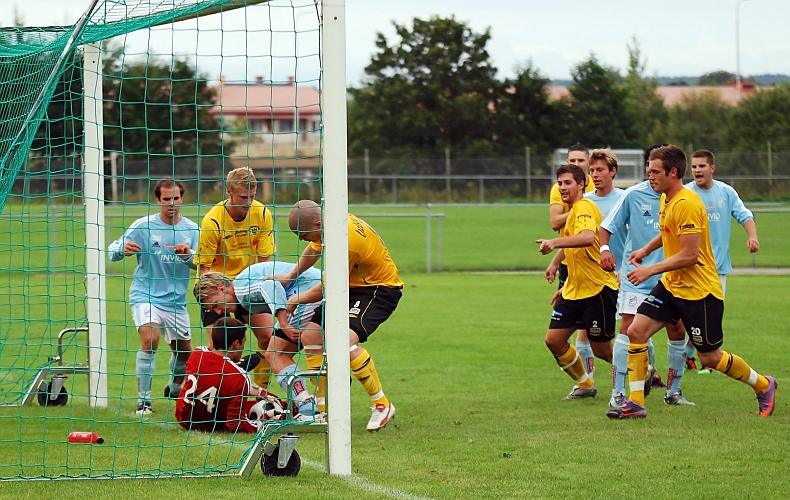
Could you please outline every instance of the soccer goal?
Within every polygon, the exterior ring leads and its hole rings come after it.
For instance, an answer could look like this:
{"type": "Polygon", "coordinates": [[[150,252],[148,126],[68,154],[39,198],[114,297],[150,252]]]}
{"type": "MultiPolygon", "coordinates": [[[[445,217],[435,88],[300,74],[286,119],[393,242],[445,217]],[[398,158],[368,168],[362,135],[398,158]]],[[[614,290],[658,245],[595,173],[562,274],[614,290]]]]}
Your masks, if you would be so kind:
{"type": "MultiPolygon", "coordinates": [[[[75,26],[0,29],[0,309],[0,480],[88,477],[164,477],[250,474],[261,456],[268,456],[270,467],[288,469],[294,439],[278,440],[283,433],[326,432],[328,473],[351,474],[350,399],[348,381],[348,316],[345,25],[345,0],[93,0],[75,26]],[[138,396],[134,357],[141,343],[127,302],[136,259],[109,261],[107,247],[136,220],[160,211],[152,189],[160,179],[174,179],[186,186],[181,214],[199,225],[206,212],[225,197],[225,174],[238,167],[250,167],[258,180],[258,198],[281,220],[293,202],[306,197],[321,201],[324,212],[324,326],[326,342],[327,424],[303,424],[289,419],[267,422],[258,433],[186,431],[175,421],[175,401],[161,395],[171,376],[169,346],[161,339],[152,386],[154,414],[140,415],[134,411],[138,396]],[[80,443],[69,434],[87,433],[80,443]]],[[[274,229],[278,259],[295,262],[303,247],[282,221],[274,229]]],[[[192,293],[187,300],[194,347],[208,343],[192,293]]]]}

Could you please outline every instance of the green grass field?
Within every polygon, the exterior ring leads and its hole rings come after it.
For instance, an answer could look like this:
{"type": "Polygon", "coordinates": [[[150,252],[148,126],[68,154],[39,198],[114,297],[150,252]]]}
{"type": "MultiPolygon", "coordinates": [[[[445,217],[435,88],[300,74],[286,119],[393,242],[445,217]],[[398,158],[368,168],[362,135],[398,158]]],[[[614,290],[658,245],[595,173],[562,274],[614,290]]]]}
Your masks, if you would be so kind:
{"type": "MultiPolygon", "coordinates": [[[[557,366],[543,342],[551,311],[548,302],[555,288],[536,275],[444,273],[428,275],[415,272],[425,268],[425,219],[370,219],[404,272],[406,288],[399,308],[366,345],[376,362],[386,392],[398,408],[398,417],[384,430],[373,435],[364,431],[370,402],[357,382],[352,385],[353,478],[343,479],[323,474],[324,438],[305,434],[297,447],[304,464],[298,478],[266,478],[257,472],[250,479],[138,480],[75,482],[13,482],[0,485],[0,498],[83,498],[88,493],[98,498],[148,498],[268,495],[321,499],[424,498],[447,499],[498,498],[681,498],[785,498],[790,481],[789,405],[782,389],[790,383],[786,359],[790,341],[786,335],[785,299],[790,293],[790,280],[785,276],[730,276],[725,319],[725,348],[739,354],[758,371],[776,376],[780,386],[776,413],[770,418],[759,418],[752,389],[720,374],[686,374],[683,391],[698,407],[665,407],[659,390],[648,397],[648,419],[613,423],[604,417],[611,385],[609,364],[597,363],[598,398],[593,401],[562,401],[573,383],[557,366]]],[[[239,462],[249,437],[214,435],[209,456],[206,435],[181,431],[163,399],[155,402],[156,415],[143,423],[132,414],[135,402],[134,354],[138,341],[125,300],[128,279],[108,277],[108,355],[110,394],[115,396],[107,410],[91,410],[85,403],[85,377],[69,377],[68,390],[76,396],[67,407],[0,408],[0,476],[85,473],[88,463],[97,471],[132,470],[155,475],[158,468],[220,471],[239,462]],[[108,442],[100,446],[63,445],[69,431],[95,428],[108,442]],[[48,441],[42,456],[42,439],[48,441]]],[[[539,256],[533,239],[551,234],[544,223],[545,207],[442,207],[433,210],[445,213],[445,268],[453,270],[544,269],[549,257],[539,256]]],[[[17,317],[79,316],[79,289],[69,288],[63,276],[28,273],[26,293],[10,294],[6,306],[17,317]],[[60,297],[55,306],[43,307],[54,289],[60,297]]],[[[790,267],[790,256],[783,252],[782,222],[788,214],[758,214],[762,247],[757,265],[790,267]]],[[[17,232],[8,240],[44,241],[36,252],[1,251],[3,269],[24,262],[38,266],[46,252],[46,234],[17,232]]],[[[153,394],[160,395],[167,379],[168,350],[161,346],[153,394]]],[[[752,263],[743,247],[744,233],[734,229],[733,260],[740,266],[752,263]]],[[[659,371],[666,377],[666,335],[655,336],[659,371]]],[[[278,233],[280,252],[297,254],[296,242],[284,231],[278,233]]],[[[49,354],[48,338],[43,338],[44,347],[30,345],[29,362],[49,354]]],[[[9,291],[22,282],[22,273],[4,273],[9,291]]],[[[78,262],[76,249],[58,256],[78,262]]],[[[357,214],[385,210],[364,207],[354,210],[357,214]]],[[[68,354],[71,360],[85,359],[83,354],[68,354]]],[[[194,304],[190,310],[194,324],[198,317],[194,304]]],[[[125,272],[133,268],[132,260],[125,261],[125,272]]],[[[196,345],[203,335],[195,329],[196,345]]]]}

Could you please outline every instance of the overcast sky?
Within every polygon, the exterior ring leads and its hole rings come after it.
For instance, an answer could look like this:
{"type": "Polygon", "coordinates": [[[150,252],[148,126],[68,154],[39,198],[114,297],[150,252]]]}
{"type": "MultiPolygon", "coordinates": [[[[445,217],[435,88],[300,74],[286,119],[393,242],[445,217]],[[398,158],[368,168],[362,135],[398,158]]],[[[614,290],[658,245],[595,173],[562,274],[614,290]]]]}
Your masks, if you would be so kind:
{"type": "MultiPolygon", "coordinates": [[[[622,69],[628,67],[626,46],[636,34],[647,62],[647,74],[666,76],[694,76],[721,69],[734,72],[736,67],[735,16],[735,0],[557,0],[549,1],[515,0],[476,1],[466,0],[396,0],[347,0],[347,59],[349,85],[357,85],[364,76],[364,69],[375,50],[376,32],[382,32],[393,40],[392,21],[408,25],[414,17],[451,16],[470,25],[478,33],[490,27],[492,37],[488,49],[501,77],[512,76],[514,67],[531,59],[544,75],[554,79],[568,79],[573,65],[595,53],[601,62],[622,69]]],[[[790,0],[750,0],[740,5],[740,49],[742,74],[790,73],[790,0]]],[[[27,25],[73,24],[88,4],[86,0],[30,0],[15,3],[27,25]]],[[[208,67],[213,77],[219,71],[242,77],[252,75],[258,69],[236,67],[228,57],[221,69],[208,67]]],[[[222,25],[227,33],[231,28],[244,29],[244,18],[227,14],[222,25]]],[[[6,27],[12,23],[12,8],[0,9],[0,23],[6,27]]],[[[311,20],[304,16],[298,21],[299,29],[308,29],[311,20]]],[[[179,45],[175,51],[183,53],[190,50],[179,45]]],[[[301,38],[298,44],[308,45],[307,38],[301,38]]],[[[14,0],[4,0],[4,5],[13,5],[14,0]]],[[[243,43],[235,49],[243,54],[243,43]]],[[[279,5],[288,3],[276,0],[279,5]]]]}

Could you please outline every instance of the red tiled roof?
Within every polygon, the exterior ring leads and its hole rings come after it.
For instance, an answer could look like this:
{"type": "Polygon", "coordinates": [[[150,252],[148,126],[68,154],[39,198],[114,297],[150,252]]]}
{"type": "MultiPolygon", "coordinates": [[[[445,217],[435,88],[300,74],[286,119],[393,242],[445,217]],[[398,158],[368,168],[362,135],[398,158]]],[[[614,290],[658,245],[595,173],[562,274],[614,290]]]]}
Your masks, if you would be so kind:
{"type": "MultiPolygon", "coordinates": [[[[732,106],[736,105],[738,101],[737,90],[734,86],[658,86],[656,92],[662,99],[666,106],[672,106],[680,103],[684,96],[696,95],[706,92],[716,93],[724,103],[732,106]]],[[[570,95],[568,88],[564,86],[549,86],[548,91],[550,100],[557,100],[570,95]]],[[[761,89],[757,87],[752,87],[744,85],[742,89],[742,98],[746,98],[754,92],[761,89]]]]}
{"type": "Polygon", "coordinates": [[[297,105],[300,118],[314,117],[320,114],[319,93],[317,89],[306,86],[298,86],[294,84],[228,84],[220,80],[217,90],[217,105],[210,110],[211,115],[221,115],[246,116],[250,119],[295,118],[297,105]]]}

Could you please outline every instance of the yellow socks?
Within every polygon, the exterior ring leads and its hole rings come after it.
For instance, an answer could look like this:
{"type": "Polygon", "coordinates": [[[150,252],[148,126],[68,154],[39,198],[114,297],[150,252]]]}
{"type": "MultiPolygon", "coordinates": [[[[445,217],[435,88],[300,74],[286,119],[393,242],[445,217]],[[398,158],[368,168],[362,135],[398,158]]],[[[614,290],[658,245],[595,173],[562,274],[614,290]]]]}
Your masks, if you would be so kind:
{"type": "Polygon", "coordinates": [[[353,374],[360,382],[370,397],[374,404],[382,404],[389,407],[389,402],[383,391],[381,383],[373,361],[368,352],[363,349],[361,354],[349,363],[353,374]]]}
{"type": "Polygon", "coordinates": [[[628,350],[628,371],[630,391],[629,399],[642,406],[645,405],[644,387],[648,369],[648,343],[636,343],[630,342],[628,350]]]}
{"type": "Polygon", "coordinates": [[[271,372],[271,368],[265,360],[264,357],[265,351],[259,350],[256,352],[260,355],[261,359],[258,365],[254,368],[252,372],[253,376],[253,380],[255,384],[264,389],[268,388],[271,372]]]}
{"type": "MultiPolygon", "coordinates": [[[[322,375],[317,378],[313,377],[309,378],[316,388],[315,400],[318,411],[325,411],[326,376],[322,375]]],[[[307,354],[306,359],[307,366],[309,371],[314,372],[321,370],[323,363],[324,357],[323,355],[307,354]]]]}
{"type": "Polygon", "coordinates": [[[743,359],[735,355],[722,350],[722,357],[715,369],[736,380],[744,382],[748,384],[754,388],[755,392],[763,392],[768,389],[770,384],[766,377],[760,375],[749,366],[743,359]]]}
{"type": "Polygon", "coordinates": [[[563,354],[555,357],[559,366],[575,381],[577,386],[581,388],[588,389],[594,387],[594,382],[588,375],[585,370],[584,365],[581,358],[573,345],[569,345],[568,350],[563,354]]]}

